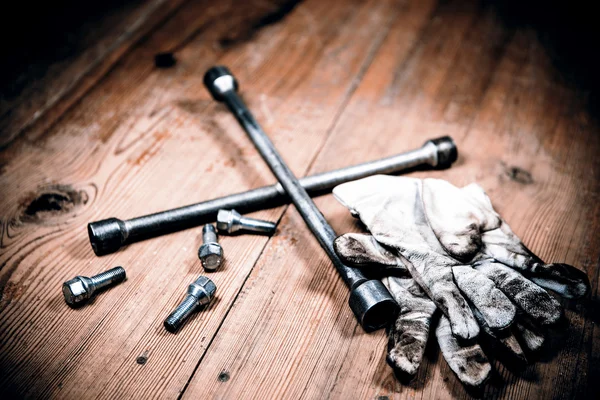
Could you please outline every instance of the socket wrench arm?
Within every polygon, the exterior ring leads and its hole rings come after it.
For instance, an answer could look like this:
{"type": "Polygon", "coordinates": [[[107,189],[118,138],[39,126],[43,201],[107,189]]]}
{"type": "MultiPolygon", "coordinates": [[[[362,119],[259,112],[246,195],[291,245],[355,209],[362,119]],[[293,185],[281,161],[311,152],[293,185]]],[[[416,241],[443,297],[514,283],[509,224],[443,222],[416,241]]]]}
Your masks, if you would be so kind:
{"type": "MultiPolygon", "coordinates": [[[[243,214],[263,209],[271,208],[289,203],[289,198],[281,185],[275,184],[186,206],[125,220],[110,218],[88,223],[88,233],[91,246],[97,256],[110,254],[131,243],[198,226],[216,221],[217,212],[221,209],[235,209],[243,214]]],[[[393,156],[314,175],[300,179],[301,184],[312,197],[329,192],[337,185],[376,174],[386,174],[399,173],[419,167],[447,168],[455,161],[457,153],[456,147],[452,139],[446,136],[427,141],[422,147],[393,156]]]]}

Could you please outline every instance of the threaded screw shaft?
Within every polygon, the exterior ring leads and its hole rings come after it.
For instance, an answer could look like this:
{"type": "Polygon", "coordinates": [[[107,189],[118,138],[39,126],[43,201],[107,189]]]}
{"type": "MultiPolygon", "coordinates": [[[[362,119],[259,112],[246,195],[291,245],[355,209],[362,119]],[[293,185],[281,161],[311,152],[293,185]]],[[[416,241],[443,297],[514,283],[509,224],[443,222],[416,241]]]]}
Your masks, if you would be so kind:
{"type": "Polygon", "coordinates": [[[240,217],[240,224],[243,229],[249,231],[268,234],[268,235],[272,235],[276,230],[276,224],[272,222],[253,218],[245,217],[240,217]]]}
{"type": "Polygon", "coordinates": [[[97,291],[107,287],[121,282],[125,280],[126,276],[125,269],[119,266],[109,270],[91,277],[91,280],[95,290],[97,291]]]}
{"type": "Polygon", "coordinates": [[[164,321],[164,325],[167,330],[171,332],[176,332],[193,312],[200,306],[208,305],[211,302],[216,290],[216,285],[208,278],[201,276],[196,281],[189,285],[188,289],[188,293],[186,297],[164,321]]]}
{"type": "Polygon", "coordinates": [[[271,235],[275,233],[276,229],[276,224],[272,222],[243,216],[233,209],[230,210],[220,209],[217,215],[217,229],[221,232],[225,232],[229,234],[242,230],[246,231],[271,235]]]}
{"type": "Polygon", "coordinates": [[[170,314],[164,322],[166,329],[172,332],[176,331],[180,328],[183,323],[195,309],[199,301],[192,295],[187,295],[183,302],[179,304],[175,310],[170,314]]]}
{"type": "Polygon", "coordinates": [[[216,230],[212,224],[208,224],[203,227],[202,236],[203,242],[198,251],[198,255],[203,267],[207,271],[214,271],[219,268],[223,260],[223,248],[218,242],[216,230]]]}
{"type": "Polygon", "coordinates": [[[203,243],[217,243],[217,235],[215,227],[211,224],[206,224],[203,228],[202,233],[203,231],[203,243]]]}

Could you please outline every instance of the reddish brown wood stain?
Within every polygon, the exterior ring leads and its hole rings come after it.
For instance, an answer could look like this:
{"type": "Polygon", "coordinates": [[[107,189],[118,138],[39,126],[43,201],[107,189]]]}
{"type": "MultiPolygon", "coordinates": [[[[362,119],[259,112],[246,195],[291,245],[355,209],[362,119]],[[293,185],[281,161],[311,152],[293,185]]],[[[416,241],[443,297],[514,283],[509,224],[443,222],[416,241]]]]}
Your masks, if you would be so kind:
{"type": "MultiPolygon", "coordinates": [[[[99,60],[76,59],[30,103],[20,97],[10,104],[15,120],[1,119],[4,149],[0,153],[0,393],[15,397],[260,398],[471,398],[431,342],[420,370],[412,382],[399,382],[385,362],[387,339],[383,331],[365,335],[347,307],[348,291],[292,206],[256,212],[253,216],[280,222],[275,238],[247,235],[220,238],[227,259],[222,269],[210,275],[218,286],[217,300],[174,335],[163,330],[162,321],[184,295],[187,285],[203,272],[196,255],[202,230],[194,229],[131,245],[116,254],[95,258],[87,240],[86,222],[114,216],[128,218],[273,183],[274,179],[231,115],[211,100],[202,83],[203,71],[215,64],[227,64],[240,79],[242,93],[294,172],[302,176],[391,155],[420,146],[426,139],[448,134],[458,142],[460,158],[451,169],[412,174],[444,178],[459,186],[475,181],[485,187],[495,206],[530,249],[547,261],[571,263],[585,270],[592,281],[592,297],[580,303],[564,302],[569,323],[549,336],[548,350],[520,374],[496,362],[494,376],[481,394],[486,398],[592,398],[593,379],[600,374],[600,335],[596,326],[600,251],[600,160],[600,134],[580,92],[563,81],[532,29],[506,25],[493,8],[470,2],[375,0],[214,2],[198,0],[140,5],[134,14],[114,17],[121,22],[99,42],[115,44],[99,60]],[[59,288],[62,282],[76,275],[92,275],[116,265],[125,266],[129,279],[78,311],[66,307],[59,288]],[[178,63],[169,69],[154,68],[154,54],[173,51],[178,63]],[[131,36],[120,36],[127,21],[142,14],[147,20],[131,36]],[[40,114],[32,113],[53,92],[62,94],[40,114]],[[70,76],[86,75],[70,87],[70,76]]],[[[338,233],[361,229],[330,195],[316,202],[338,233]]]]}

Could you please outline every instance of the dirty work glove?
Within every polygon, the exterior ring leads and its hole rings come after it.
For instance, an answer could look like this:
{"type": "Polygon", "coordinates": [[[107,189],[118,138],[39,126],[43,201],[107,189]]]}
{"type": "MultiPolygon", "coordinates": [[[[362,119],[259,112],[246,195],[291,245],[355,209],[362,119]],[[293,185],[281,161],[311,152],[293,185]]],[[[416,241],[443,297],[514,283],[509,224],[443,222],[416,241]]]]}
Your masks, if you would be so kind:
{"type": "Polygon", "coordinates": [[[491,331],[498,331],[510,326],[515,318],[518,306],[529,318],[542,325],[552,324],[560,318],[562,311],[559,303],[540,286],[556,291],[565,297],[573,298],[585,295],[589,289],[589,282],[585,273],[565,264],[545,264],[525,247],[495,211],[483,190],[475,183],[460,190],[444,180],[397,177],[379,175],[339,185],[333,190],[334,196],[365,224],[377,242],[385,246],[397,256],[408,269],[413,278],[449,320],[452,334],[460,339],[473,339],[478,335],[480,327],[469,303],[476,309],[480,318],[491,331]]]}
{"type": "MultiPolygon", "coordinates": [[[[365,272],[385,276],[381,279],[400,306],[400,312],[394,324],[388,328],[388,351],[387,362],[394,369],[408,375],[415,375],[421,362],[432,325],[437,321],[435,332],[439,346],[445,359],[460,381],[469,386],[480,387],[489,377],[491,366],[483,350],[477,342],[468,344],[459,342],[452,334],[449,319],[437,312],[435,304],[412,278],[402,261],[394,252],[381,246],[372,235],[349,233],[337,238],[334,244],[336,252],[345,263],[361,268],[365,272]]],[[[517,362],[527,363],[522,345],[528,350],[537,351],[543,343],[544,338],[537,328],[519,315],[514,325],[503,332],[494,332],[481,320],[477,310],[473,310],[489,342],[500,351],[508,351],[517,362]]]]}

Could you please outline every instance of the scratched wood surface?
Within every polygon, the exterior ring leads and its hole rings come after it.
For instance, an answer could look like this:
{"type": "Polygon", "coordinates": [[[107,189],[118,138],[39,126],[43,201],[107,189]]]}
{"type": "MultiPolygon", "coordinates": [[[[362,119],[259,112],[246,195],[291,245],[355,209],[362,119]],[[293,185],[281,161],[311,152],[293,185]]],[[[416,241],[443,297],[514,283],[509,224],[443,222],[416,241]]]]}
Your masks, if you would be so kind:
{"type": "MultiPolygon", "coordinates": [[[[118,21],[146,16],[140,36],[119,43],[119,24],[100,40],[117,44],[92,64],[74,60],[69,71],[92,71],[93,79],[83,80],[60,96],[40,114],[18,98],[10,104],[15,120],[2,119],[2,140],[7,144],[0,153],[1,222],[0,263],[0,397],[113,398],[471,398],[594,398],[594,381],[600,374],[598,275],[600,248],[599,129],[586,101],[586,92],[563,78],[533,29],[508,24],[493,6],[467,1],[336,0],[217,2],[192,0],[138,4],[118,21]],[[241,129],[223,107],[213,102],[202,85],[202,73],[215,63],[229,65],[240,81],[243,95],[295,173],[302,176],[390,155],[420,146],[426,139],[447,134],[456,140],[461,157],[450,170],[413,173],[447,179],[458,185],[477,181],[488,191],[495,206],[530,248],[545,260],[571,263],[586,271],[592,283],[592,297],[581,302],[564,302],[569,325],[550,334],[548,347],[537,362],[519,373],[496,362],[493,377],[482,393],[467,392],[449,369],[433,340],[417,377],[409,383],[398,381],[385,361],[387,339],[383,331],[367,334],[357,325],[347,305],[347,290],[292,206],[262,211],[252,216],[279,221],[278,233],[270,238],[247,235],[220,238],[228,259],[222,269],[209,275],[218,286],[218,298],[208,309],[194,317],[175,335],[166,332],[161,323],[202,270],[195,253],[201,241],[198,228],[131,245],[117,253],[99,258],[92,253],[86,234],[86,222],[113,216],[127,218],[265,185],[275,181],[241,129]],[[59,288],[62,282],[78,274],[90,275],[119,264],[127,268],[128,280],[77,311],[66,307],[59,288]],[[153,54],[172,49],[179,63],[171,69],[155,69],[153,54]]],[[[338,233],[360,229],[350,216],[330,195],[316,202],[338,233]]]]}
{"type": "MultiPolygon", "coordinates": [[[[111,1],[93,3],[83,7],[69,0],[65,0],[40,11],[48,13],[40,26],[23,24],[18,28],[1,32],[7,35],[20,35],[32,30],[31,36],[38,34],[44,37],[40,44],[34,44],[25,40],[24,46],[5,53],[10,70],[3,73],[0,94],[0,149],[10,145],[14,139],[25,132],[33,140],[50,128],[68,108],[72,106],[94,86],[134,44],[161,23],[181,5],[182,0],[156,0],[144,2],[136,1],[121,2],[111,1]],[[56,24],[69,24],[64,31],[56,28],[56,24]],[[34,55],[29,54],[32,45],[36,50],[34,55]],[[52,34],[55,29],[63,34],[52,34]]],[[[30,7],[39,5],[26,4],[20,7],[30,7]]]]}

